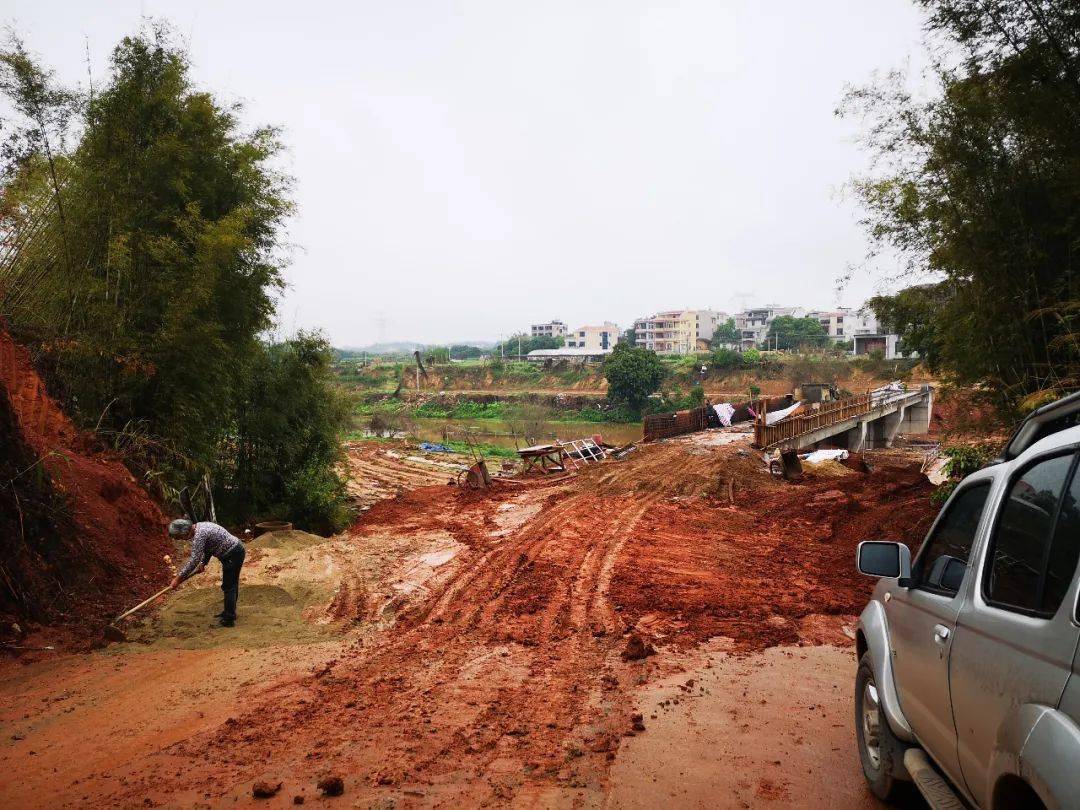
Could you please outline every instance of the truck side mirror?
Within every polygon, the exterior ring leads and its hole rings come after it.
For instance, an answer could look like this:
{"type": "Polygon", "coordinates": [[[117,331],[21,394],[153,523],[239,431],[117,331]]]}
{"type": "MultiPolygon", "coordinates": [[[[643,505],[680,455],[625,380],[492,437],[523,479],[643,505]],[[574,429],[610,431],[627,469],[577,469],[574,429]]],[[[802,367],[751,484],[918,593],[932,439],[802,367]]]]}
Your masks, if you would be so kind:
{"type": "Polygon", "coordinates": [[[880,541],[861,541],[857,548],[857,570],[864,575],[879,577],[893,577],[905,580],[910,579],[911,565],[911,550],[903,543],[880,541]]]}

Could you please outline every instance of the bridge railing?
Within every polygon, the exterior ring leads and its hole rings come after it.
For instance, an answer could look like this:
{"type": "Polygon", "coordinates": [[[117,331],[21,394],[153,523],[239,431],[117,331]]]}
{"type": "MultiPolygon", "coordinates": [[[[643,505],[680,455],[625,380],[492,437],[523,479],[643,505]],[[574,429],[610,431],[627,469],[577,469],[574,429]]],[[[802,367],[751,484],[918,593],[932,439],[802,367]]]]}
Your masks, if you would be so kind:
{"type": "Polygon", "coordinates": [[[822,403],[818,409],[795,414],[771,425],[765,425],[765,415],[760,415],[754,425],[754,446],[761,448],[768,448],[780,443],[869,412],[882,403],[881,397],[873,391],[827,403],[822,403]]]}

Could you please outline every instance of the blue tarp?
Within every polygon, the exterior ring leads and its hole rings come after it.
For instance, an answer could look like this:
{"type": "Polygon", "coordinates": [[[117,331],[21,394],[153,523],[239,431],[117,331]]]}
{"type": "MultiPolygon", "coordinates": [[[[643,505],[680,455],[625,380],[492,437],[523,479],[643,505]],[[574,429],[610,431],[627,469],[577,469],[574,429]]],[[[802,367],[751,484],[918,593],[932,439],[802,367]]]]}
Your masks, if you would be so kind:
{"type": "Polygon", "coordinates": [[[422,442],[419,446],[421,451],[430,452],[436,452],[449,453],[454,451],[442,444],[426,442],[422,442]]]}

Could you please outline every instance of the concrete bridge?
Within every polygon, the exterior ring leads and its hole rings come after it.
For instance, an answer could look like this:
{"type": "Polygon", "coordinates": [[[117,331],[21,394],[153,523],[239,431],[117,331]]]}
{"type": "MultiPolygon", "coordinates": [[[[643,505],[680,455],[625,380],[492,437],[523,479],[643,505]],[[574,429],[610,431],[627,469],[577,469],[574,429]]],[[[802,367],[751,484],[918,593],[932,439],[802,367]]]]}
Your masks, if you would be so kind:
{"type": "Polygon", "coordinates": [[[898,434],[926,434],[929,429],[934,390],[926,384],[917,389],[906,391],[894,391],[886,388],[820,405],[817,410],[806,410],[766,426],[761,416],[754,424],[755,447],[783,452],[813,447],[824,442],[853,451],[889,447],[898,434]]]}

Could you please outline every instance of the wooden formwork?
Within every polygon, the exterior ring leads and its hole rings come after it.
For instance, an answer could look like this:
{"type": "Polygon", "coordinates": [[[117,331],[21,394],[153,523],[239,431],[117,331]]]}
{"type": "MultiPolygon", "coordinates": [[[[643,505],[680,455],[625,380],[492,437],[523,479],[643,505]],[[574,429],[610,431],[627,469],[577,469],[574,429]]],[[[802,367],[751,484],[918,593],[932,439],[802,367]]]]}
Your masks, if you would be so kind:
{"type": "Polygon", "coordinates": [[[643,441],[647,442],[702,430],[709,426],[709,417],[707,412],[712,410],[711,406],[706,405],[697,408],[669,413],[647,415],[643,421],[643,441]]]}
{"type": "MultiPolygon", "coordinates": [[[[648,442],[720,426],[719,419],[710,403],[698,408],[681,411],[648,415],[643,419],[643,441],[648,442]]],[[[766,410],[774,410],[791,405],[791,395],[777,397],[756,399],[733,404],[734,410],[732,422],[746,421],[752,418],[750,414],[751,408],[757,415],[766,410]]]]}
{"type": "Polygon", "coordinates": [[[763,413],[759,412],[759,416],[754,425],[754,447],[769,448],[780,443],[869,412],[875,407],[874,393],[866,393],[822,404],[819,408],[790,416],[771,425],[766,425],[763,413]]]}

